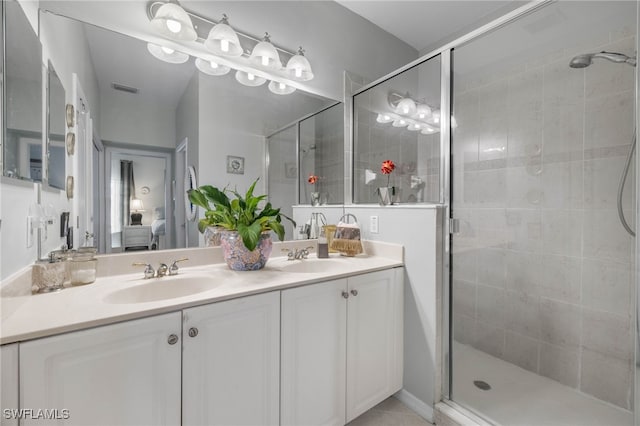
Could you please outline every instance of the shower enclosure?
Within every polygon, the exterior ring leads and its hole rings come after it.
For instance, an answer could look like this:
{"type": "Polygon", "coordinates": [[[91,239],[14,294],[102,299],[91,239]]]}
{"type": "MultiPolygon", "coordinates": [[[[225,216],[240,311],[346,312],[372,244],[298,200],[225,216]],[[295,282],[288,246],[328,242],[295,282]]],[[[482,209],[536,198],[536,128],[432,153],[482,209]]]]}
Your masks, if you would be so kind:
{"type": "Polygon", "coordinates": [[[528,424],[633,425],[636,315],[635,256],[636,181],[633,148],[635,140],[637,2],[581,2],[567,1],[542,5],[452,48],[452,113],[458,126],[451,133],[450,210],[459,225],[450,240],[449,349],[446,355],[445,398],[487,420],[507,425],[528,424]]]}

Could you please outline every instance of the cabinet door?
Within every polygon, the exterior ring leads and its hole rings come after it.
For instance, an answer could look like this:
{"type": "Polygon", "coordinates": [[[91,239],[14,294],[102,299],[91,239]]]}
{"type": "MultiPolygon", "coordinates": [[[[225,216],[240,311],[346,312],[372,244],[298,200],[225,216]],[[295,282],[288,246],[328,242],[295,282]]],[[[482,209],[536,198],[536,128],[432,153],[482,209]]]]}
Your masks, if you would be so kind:
{"type": "MultiPolygon", "coordinates": [[[[181,345],[179,341],[169,344],[169,335],[181,336],[181,314],[178,312],[45,338],[20,344],[20,404],[23,409],[57,409],[60,417],[64,417],[62,410],[68,410],[69,418],[57,421],[45,420],[45,424],[84,425],[174,425],[180,423],[180,403],[181,345]]],[[[43,424],[42,419],[26,419],[20,424],[27,425],[43,424]]]]}
{"type": "Polygon", "coordinates": [[[403,338],[403,278],[402,267],[362,275],[347,279],[350,294],[348,307],[347,336],[347,423],[402,388],[403,338]]]}
{"type": "Polygon", "coordinates": [[[282,291],[281,380],[281,424],[294,426],[331,425],[345,425],[345,384],[347,299],[342,295],[347,289],[346,279],[329,282],[282,291]]]}
{"type": "Polygon", "coordinates": [[[279,421],[279,352],[280,330],[280,292],[272,292],[189,309],[183,311],[183,333],[185,340],[183,354],[183,425],[277,425],[279,421]]]}
{"type": "Polygon", "coordinates": [[[18,344],[0,346],[0,406],[1,410],[0,425],[5,426],[18,426],[18,421],[17,416],[5,413],[5,409],[14,410],[19,408],[18,401],[18,344]]]}

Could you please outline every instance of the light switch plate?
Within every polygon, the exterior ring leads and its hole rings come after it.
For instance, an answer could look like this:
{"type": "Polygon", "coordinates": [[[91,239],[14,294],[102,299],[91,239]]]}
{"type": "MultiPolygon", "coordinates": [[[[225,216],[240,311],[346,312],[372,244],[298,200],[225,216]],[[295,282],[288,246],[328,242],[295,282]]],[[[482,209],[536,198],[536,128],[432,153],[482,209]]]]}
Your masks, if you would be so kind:
{"type": "Polygon", "coordinates": [[[379,232],[379,224],[378,217],[377,215],[375,216],[370,216],[370,218],[369,229],[372,234],[378,234],[379,232]]]}

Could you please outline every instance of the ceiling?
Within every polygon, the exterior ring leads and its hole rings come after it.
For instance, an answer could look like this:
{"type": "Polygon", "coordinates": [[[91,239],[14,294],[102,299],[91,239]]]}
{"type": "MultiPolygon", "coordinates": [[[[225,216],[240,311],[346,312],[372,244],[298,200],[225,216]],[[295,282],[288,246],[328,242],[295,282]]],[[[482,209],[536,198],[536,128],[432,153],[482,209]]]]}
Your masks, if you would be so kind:
{"type": "Polygon", "coordinates": [[[422,0],[404,1],[383,1],[337,0],[335,1],[400,39],[422,53],[426,53],[496,18],[527,3],[526,1],[447,0],[443,1],[422,0]]]}

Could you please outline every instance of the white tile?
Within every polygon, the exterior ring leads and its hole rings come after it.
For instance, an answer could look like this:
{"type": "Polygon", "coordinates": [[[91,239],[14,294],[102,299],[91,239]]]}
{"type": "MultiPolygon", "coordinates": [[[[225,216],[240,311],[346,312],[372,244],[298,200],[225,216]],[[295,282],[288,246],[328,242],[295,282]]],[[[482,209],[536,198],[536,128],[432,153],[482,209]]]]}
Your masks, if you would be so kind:
{"type": "Polygon", "coordinates": [[[585,259],[582,266],[583,275],[582,294],[583,305],[596,309],[626,315],[631,313],[632,304],[631,302],[633,293],[632,288],[632,268],[631,264],[622,263],[597,259],[585,259]]]}
{"type": "Polygon", "coordinates": [[[500,327],[504,327],[505,299],[505,290],[482,285],[478,285],[476,291],[477,291],[476,302],[476,316],[477,320],[492,326],[500,327]]]}
{"type": "MultiPolygon", "coordinates": [[[[602,158],[590,160],[584,162],[584,202],[585,208],[606,209],[610,209],[616,207],[619,182],[622,174],[626,159],[625,157],[612,157],[610,158],[602,158]]],[[[632,199],[630,191],[627,191],[623,197],[623,207],[627,209],[632,207],[631,205],[632,199]]],[[[629,180],[629,185],[634,181],[629,180]]]]}
{"type": "Polygon", "coordinates": [[[537,209],[515,209],[509,208],[506,212],[508,236],[507,248],[518,251],[541,252],[543,243],[542,236],[542,220],[541,211],[537,209]]]}
{"type": "Polygon", "coordinates": [[[578,387],[580,359],[579,360],[580,353],[578,348],[569,348],[543,343],[540,348],[540,374],[550,378],[570,387],[578,387]]]}
{"type": "Polygon", "coordinates": [[[618,216],[618,212],[611,205],[612,209],[604,210],[584,210],[583,233],[583,252],[585,257],[617,261],[627,263],[631,263],[633,249],[631,236],[625,231],[620,222],[618,216]]]}
{"type": "Polygon", "coordinates": [[[490,286],[504,288],[506,284],[506,253],[504,249],[482,248],[477,251],[477,279],[478,283],[490,286]]]}
{"type": "Polygon", "coordinates": [[[560,302],[549,299],[541,298],[540,307],[540,324],[541,338],[544,342],[569,347],[577,347],[580,342],[581,319],[579,306],[560,302]]]}
{"type": "Polygon", "coordinates": [[[474,347],[484,352],[502,359],[504,353],[505,330],[501,327],[497,327],[493,325],[478,321],[476,323],[476,338],[473,344],[474,347]]]}
{"type": "Polygon", "coordinates": [[[518,291],[529,294],[536,294],[541,278],[542,256],[538,254],[534,254],[523,252],[508,251],[506,256],[507,270],[507,290],[518,291]]]}
{"type": "Polygon", "coordinates": [[[607,355],[613,356],[625,360],[629,360],[633,359],[634,353],[631,331],[631,321],[629,315],[619,315],[585,308],[582,313],[582,345],[587,349],[607,355]]]}
{"type": "Polygon", "coordinates": [[[539,338],[540,334],[540,299],[537,295],[518,292],[507,291],[505,314],[505,325],[508,330],[533,338],[539,338]]]}
{"type": "Polygon", "coordinates": [[[533,208],[541,205],[542,199],[542,181],[540,176],[541,168],[539,165],[533,165],[530,167],[509,167],[506,174],[507,184],[507,206],[511,208],[533,208]]]}
{"type": "MultiPolygon", "coordinates": [[[[606,96],[612,93],[634,89],[634,68],[629,66],[612,66],[606,61],[599,61],[595,60],[589,68],[589,72],[585,73],[585,93],[588,98],[606,96]]],[[[633,37],[628,37],[605,46],[600,47],[600,51],[618,52],[626,54],[630,56],[635,56],[635,41],[633,37]]]]}
{"type": "Polygon", "coordinates": [[[540,343],[539,341],[519,334],[507,332],[506,335],[505,351],[504,358],[505,360],[534,373],[538,371],[538,351],[540,343]]]}
{"type": "Polygon", "coordinates": [[[455,315],[464,315],[470,317],[475,317],[476,293],[476,285],[477,284],[459,280],[453,280],[453,311],[455,315]]]}
{"type": "Polygon", "coordinates": [[[582,259],[580,258],[552,255],[543,255],[542,266],[542,276],[538,288],[538,294],[544,297],[576,304],[580,302],[581,288],[581,271],[582,259]]]}
{"type": "Polygon", "coordinates": [[[634,104],[634,92],[631,90],[622,92],[596,98],[587,99],[585,113],[585,149],[597,147],[602,147],[624,145],[630,144],[633,136],[634,104]]]}
{"type": "Polygon", "coordinates": [[[542,204],[545,208],[568,209],[577,209],[582,208],[583,202],[583,164],[581,161],[563,162],[544,164],[542,175],[544,197],[542,204]]]}
{"type": "Polygon", "coordinates": [[[626,409],[630,409],[632,405],[631,401],[632,391],[633,372],[630,361],[623,361],[616,358],[587,350],[583,350],[582,357],[581,390],[586,393],[626,409]]]}
{"type": "Polygon", "coordinates": [[[543,249],[545,253],[577,257],[582,255],[582,211],[578,210],[543,210],[542,214],[543,232],[543,249]]]}

